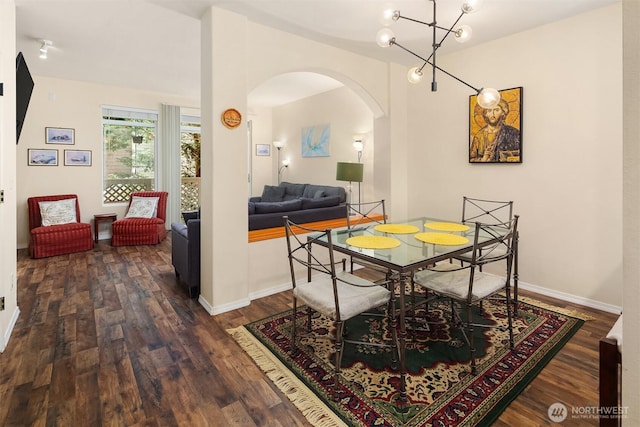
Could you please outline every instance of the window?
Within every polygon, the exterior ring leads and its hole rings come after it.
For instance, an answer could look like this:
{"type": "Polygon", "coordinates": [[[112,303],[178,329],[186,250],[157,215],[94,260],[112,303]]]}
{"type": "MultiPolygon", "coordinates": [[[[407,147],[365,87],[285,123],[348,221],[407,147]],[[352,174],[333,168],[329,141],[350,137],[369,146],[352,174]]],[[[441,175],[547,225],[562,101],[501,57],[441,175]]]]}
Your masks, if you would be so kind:
{"type": "Polygon", "coordinates": [[[102,107],[103,121],[103,204],[128,202],[131,192],[155,190],[155,178],[156,141],[158,113],[154,111],[129,109],[118,107],[102,107]]]}
{"type": "Polygon", "coordinates": [[[181,117],[181,211],[187,211],[196,210],[200,205],[200,157],[201,135],[200,117],[183,115],[181,117]]]}

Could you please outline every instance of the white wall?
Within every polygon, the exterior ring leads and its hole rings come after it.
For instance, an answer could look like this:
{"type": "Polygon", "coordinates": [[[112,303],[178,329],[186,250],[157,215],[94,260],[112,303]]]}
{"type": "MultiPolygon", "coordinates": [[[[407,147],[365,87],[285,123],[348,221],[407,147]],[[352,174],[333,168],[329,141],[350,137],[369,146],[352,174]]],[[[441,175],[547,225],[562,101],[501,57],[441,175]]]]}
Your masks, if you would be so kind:
{"type": "Polygon", "coordinates": [[[0,297],[5,297],[5,309],[0,312],[0,352],[4,351],[19,313],[17,302],[15,233],[16,215],[15,207],[16,201],[16,135],[15,60],[16,56],[15,45],[15,9],[13,0],[0,1],[0,80],[3,84],[3,96],[0,96],[0,159],[0,189],[4,190],[4,202],[0,202],[0,224],[2,224],[2,239],[0,239],[0,297]]]}
{"type": "Polygon", "coordinates": [[[638,310],[640,303],[640,264],[638,260],[640,256],[640,223],[638,219],[640,215],[640,123],[638,119],[640,115],[640,30],[640,3],[635,0],[623,0],[624,58],[624,164],[624,225],[623,251],[624,289],[624,320],[623,327],[624,343],[622,373],[622,406],[628,410],[627,418],[622,420],[624,426],[640,426],[640,364],[638,360],[640,353],[640,336],[637,332],[637,328],[640,323],[640,314],[638,310]]]}
{"type": "MultiPolygon", "coordinates": [[[[373,190],[373,155],[374,151],[373,128],[373,114],[364,102],[349,88],[343,87],[276,108],[273,112],[273,129],[274,139],[285,141],[281,157],[291,159],[291,164],[282,173],[282,181],[340,186],[348,190],[348,182],[336,181],[336,162],[357,162],[357,153],[353,146],[353,134],[361,133],[366,135],[365,145],[361,161],[364,165],[364,175],[361,191],[364,200],[372,200],[373,190]],[[301,157],[301,135],[303,127],[328,124],[330,129],[329,157],[301,157]]],[[[357,183],[353,183],[353,198],[357,200],[358,188],[357,183]]]]}
{"type": "Polygon", "coordinates": [[[622,69],[621,4],[608,7],[439,58],[440,66],[477,87],[493,87],[504,89],[523,86],[523,164],[468,164],[468,88],[440,73],[438,93],[430,93],[426,82],[409,91],[410,179],[410,212],[415,215],[427,212],[443,218],[456,218],[460,216],[462,196],[514,201],[515,213],[520,214],[520,281],[581,301],[603,303],[600,308],[615,310],[622,305],[622,69]]]}
{"type": "MultiPolygon", "coordinates": [[[[202,109],[203,117],[219,117],[222,106],[237,108],[247,118],[246,103],[247,94],[263,82],[277,75],[294,71],[310,71],[327,75],[343,83],[361,97],[376,117],[382,117],[393,97],[386,89],[389,81],[388,64],[253,23],[241,16],[219,8],[211,8],[202,19],[202,44],[203,84],[202,109]],[[234,40],[232,47],[222,46],[213,40],[234,40]],[[251,64],[261,64],[257,68],[246,65],[247,58],[251,58],[251,64]],[[363,66],[368,73],[362,73],[363,66]]],[[[247,194],[246,173],[239,165],[246,164],[247,144],[239,142],[239,137],[220,128],[215,120],[210,124],[203,122],[203,185],[202,216],[204,220],[202,232],[211,239],[204,238],[202,249],[202,286],[200,302],[213,314],[221,307],[228,309],[247,304],[251,295],[273,277],[284,272],[269,269],[259,272],[260,277],[242,284],[237,283],[242,276],[224,277],[224,269],[233,264],[240,270],[246,261],[247,271],[255,272],[246,238],[246,198],[247,194]],[[234,257],[230,262],[220,262],[222,252],[234,257]],[[219,171],[233,165],[234,169],[226,176],[219,171]],[[239,223],[239,218],[245,221],[244,229],[231,226],[239,223]],[[230,202],[220,197],[228,194],[234,196],[230,202]],[[239,171],[244,175],[238,179],[232,179],[239,171]],[[236,195],[242,195],[242,204],[235,199],[236,195]],[[213,152],[205,152],[208,146],[215,147],[213,152]],[[225,164],[217,168],[216,159],[225,164]],[[225,209],[214,210],[214,206],[221,206],[225,209]]]]}
{"type": "Polygon", "coordinates": [[[102,167],[102,105],[107,105],[146,109],[159,110],[161,103],[190,107],[199,107],[199,101],[167,95],[133,90],[128,88],[121,88],[38,76],[34,76],[35,86],[17,150],[17,178],[18,186],[17,203],[18,233],[17,240],[19,248],[27,247],[29,240],[27,198],[33,196],[67,193],[78,193],[82,222],[93,222],[93,214],[115,212],[121,218],[125,212],[125,204],[103,206],[101,197],[102,167]],[[59,153],[59,166],[27,166],[27,152],[28,148],[45,149],[57,149],[59,153]],[[75,145],[45,144],[45,127],[63,127],[75,129],[75,145]],[[92,167],[64,166],[63,159],[64,149],[92,150],[92,167]]]}
{"type": "Polygon", "coordinates": [[[274,138],[272,134],[272,108],[253,108],[249,114],[249,119],[252,123],[252,139],[251,156],[252,160],[251,175],[251,192],[248,196],[261,196],[264,184],[274,185],[277,181],[277,150],[272,144],[274,138]],[[270,146],[270,156],[256,156],[256,144],[266,144],[270,146]]]}

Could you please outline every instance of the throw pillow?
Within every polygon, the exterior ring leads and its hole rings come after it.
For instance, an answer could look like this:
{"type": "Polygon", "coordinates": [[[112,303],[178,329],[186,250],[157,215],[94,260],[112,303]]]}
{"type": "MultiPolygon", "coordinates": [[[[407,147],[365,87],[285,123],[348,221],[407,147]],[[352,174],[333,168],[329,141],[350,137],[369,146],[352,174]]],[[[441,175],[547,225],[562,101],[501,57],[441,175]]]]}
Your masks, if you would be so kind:
{"type": "Polygon", "coordinates": [[[145,197],[133,196],[129,209],[125,217],[128,218],[152,218],[156,216],[157,206],[159,198],[157,197],[145,197]]]}
{"type": "Polygon", "coordinates": [[[325,194],[323,190],[319,190],[315,192],[313,198],[321,198],[325,196],[325,194]]]}
{"type": "Polygon", "coordinates": [[[281,187],[265,185],[262,193],[261,202],[282,202],[285,194],[285,188],[281,187]]]}
{"type": "Polygon", "coordinates": [[[40,213],[42,220],[42,226],[47,226],[64,224],[77,222],[76,211],[76,201],[75,197],[70,199],[66,199],[48,202],[44,201],[39,202],[40,213]]]}

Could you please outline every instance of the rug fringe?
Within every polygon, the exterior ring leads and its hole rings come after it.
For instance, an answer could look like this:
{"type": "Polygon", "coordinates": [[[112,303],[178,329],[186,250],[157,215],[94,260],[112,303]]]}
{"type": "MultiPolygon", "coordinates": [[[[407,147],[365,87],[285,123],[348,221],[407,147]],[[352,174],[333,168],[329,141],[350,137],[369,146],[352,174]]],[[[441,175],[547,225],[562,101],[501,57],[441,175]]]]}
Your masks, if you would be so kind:
{"type": "Polygon", "coordinates": [[[302,413],[308,421],[317,427],[347,426],[344,422],[330,409],[292,373],[261,343],[243,326],[226,330],[265,373],[272,382],[281,390],[302,413]]]}
{"type": "Polygon", "coordinates": [[[589,315],[580,312],[576,310],[562,308],[551,304],[544,303],[535,299],[529,297],[523,296],[518,296],[518,302],[524,302],[528,304],[543,308],[576,318],[580,319],[584,321],[595,320],[595,318],[589,315]]]}

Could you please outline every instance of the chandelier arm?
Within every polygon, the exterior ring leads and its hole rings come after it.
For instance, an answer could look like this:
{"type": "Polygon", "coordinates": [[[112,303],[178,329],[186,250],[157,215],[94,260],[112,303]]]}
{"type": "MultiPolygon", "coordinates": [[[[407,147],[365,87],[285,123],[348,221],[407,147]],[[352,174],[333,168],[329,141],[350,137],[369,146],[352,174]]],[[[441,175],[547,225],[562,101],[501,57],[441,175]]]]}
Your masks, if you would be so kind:
{"type": "MultiPolygon", "coordinates": [[[[454,32],[453,27],[449,28],[439,26],[432,22],[430,23],[422,21],[412,18],[400,15],[399,14],[398,19],[402,19],[417,23],[422,24],[429,27],[434,27],[441,30],[449,32],[454,32]]],[[[461,18],[463,14],[461,14],[454,24],[455,25],[461,18]]]]}
{"type": "MultiPolygon", "coordinates": [[[[412,51],[397,42],[394,37],[394,39],[390,40],[389,45],[395,45],[399,47],[403,50],[421,60],[426,64],[430,65],[435,69],[442,72],[461,83],[472,89],[479,94],[482,89],[478,89],[466,82],[452,74],[412,51]]],[[[421,69],[425,66],[423,65],[421,69]]]]}
{"type": "Polygon", "coordinates": [[[465,13],[461,13],[454,23],[453,23],[449,29],[443,28],[442,29],[446,31],[446,32],[440,41],[438,45],[438,46],[442,44],[449,35],[450,33],[454,33],[457,32],[452,29],[458,24],[458,23],[464,14],[465,13]]]}
{"type": "Polygon", "coordinates": [[[417,23],[425,25],[431,27],[435,25],[433,22],[429,23],[412,18],[400,15],[399,14],[398,19],[402,19],[417,23]]]}

